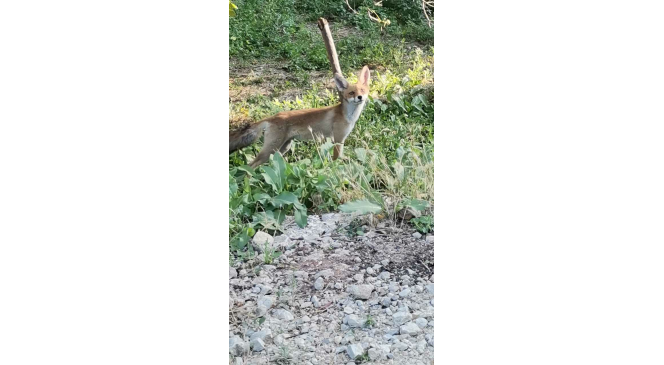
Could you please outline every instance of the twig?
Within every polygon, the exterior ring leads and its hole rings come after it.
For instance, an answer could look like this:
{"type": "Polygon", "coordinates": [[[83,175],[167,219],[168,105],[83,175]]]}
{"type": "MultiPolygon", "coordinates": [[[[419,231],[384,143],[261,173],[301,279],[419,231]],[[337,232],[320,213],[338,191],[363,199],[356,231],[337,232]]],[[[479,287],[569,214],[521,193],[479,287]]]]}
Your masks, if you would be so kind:
{"type": "Polygon", "coordinates": [[[428,6],[433,7],[433,1],[429,2],[425,1],[427,0],[422,0],[422,9],[425,16],[427,20],[428,24],[428,25],[431,29],[431,24],[432,22],[428,15],[426,7],[428,6]]]}
{"type": "Polygon", "coordinates": [[[354,13],[357,13],[357,11],[352,8],[349,3],[348,0],[345,0],[345,2],[349,9],[350,10],[354,13]]]}
{"type": "MultiPolygon", "coordinates": [[[[325,45],[327,52],[328,59],[331,65],[333,74],[338,74],[343,76],[341,70],[335,45],[329,27],[327,20],[323,18],[319,18],[318,22],[318,26],[321,32],[325,45]]],[[[340,101],[342,97],[342,92],[339,92],[340,101]]]]}

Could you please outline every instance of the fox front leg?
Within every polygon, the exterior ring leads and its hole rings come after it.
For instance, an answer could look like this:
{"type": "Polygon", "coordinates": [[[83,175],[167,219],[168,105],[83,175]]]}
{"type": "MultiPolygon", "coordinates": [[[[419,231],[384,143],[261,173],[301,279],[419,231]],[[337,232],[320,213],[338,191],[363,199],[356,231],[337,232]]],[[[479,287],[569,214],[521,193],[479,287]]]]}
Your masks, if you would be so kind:
{"type": "Polygon", "coordinates": [[[341,143],[334,145],[333,158],[333,160],[337,160],[337,158],[341,156],[343,149],[343,144],[341,143]]]}

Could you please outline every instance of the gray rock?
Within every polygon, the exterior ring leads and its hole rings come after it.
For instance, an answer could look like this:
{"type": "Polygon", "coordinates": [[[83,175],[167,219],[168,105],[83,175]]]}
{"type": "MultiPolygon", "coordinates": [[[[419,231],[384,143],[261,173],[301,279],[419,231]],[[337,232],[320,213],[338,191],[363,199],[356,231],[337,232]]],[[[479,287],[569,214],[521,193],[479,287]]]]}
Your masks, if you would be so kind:
{"type": "Polygon", "coordinates": [[[238,276],[238,273],[236,269],[232,267],[229,267],[229,277],[230,279],[235,278],[238,276]]]}
{"type": "Polygon", "coordinates": [[[264,341],[260,338],[254,338],[254,339],[250,341],[250,343],[251,347],[254,352],[259,352],[264,350],[265,349],[265,345],[264,341]]]}
{"type": "Polygon", "coordinates": [[[409,345],[403,342],[399,341],[395,341],[394,345],[391,347],[395,350],[403,351],[407,349],[408,349],[409,345]]]}
{"type": "Polygon", "coordinates": [[[409,297],[411,293],[411,289],[409,288],[405,288],[407,289],[402,290],[399,294],[400,297],[405,298],[409,297]]]}
{"type": "Polygon", "coordinates": [[[374,361],[381,359],[384,357],[385,357],[383,353],[380,349],[374,348],[372,348],[368,350],[368,355],[371,360],[374,361]]]}
{"type": "Polygon", "coordinates": [[[351,344],[353,345],[348,345],[346,350],[348,355],[351,359],[355,359],[360,356],[364,354],[364,350],[362,345],[360,344],[351,344]]]}
{"type": "Polygon", "coordinates": [[[255,249],[262,253],[267,245],[268,248],[273,248],[274,239],[271,235],[267,233],[262,231],[257,231],[253,237],[252,242],[255,249]]]}
{"type": "Polygon", "coordinates": [[[417,239],[419,239],[423,236],[418,232],[416,232],[412,234],[413,237],[417,239]]]}
{"type": "Polygon", "coordinates": [[[344,320],[348,325],[349,326],[353,328],[363,327],[366,320],[357,315],[347,315],[344,320]]]}
{"type": "Polygon", "coordinates": [[[315,280],[316,279],[320,277],[326,278],[326,279],[334,275],[334,271],[331,269],[326,269],[321,271],[320,271],[314,275],[315,280]]]}
{"type": "Polygon", "coordinates": [[[229,340],[229,351],[232,355],[237,356],[241,356],[246,353],[249,352],[249,343],[248,343],[238,336],[237,335],[232,337],[229,340]]]}
{"type": "Polygon", "coordinates": [[[317,290],[322,290],[324,286],[324,281],[322,277],[318,277],[315,282],[314,284],[314,288],[317,290]]]}
{"type": "Polygon", "coordinates": [[[289,321],[293,320],[294,318],[293,314],[287,310],[283,309],[277,309],[273,311],[273,316],[278,319],[282,320],[289,321]]]}
{"type": "Polygon", "coordinates": [[[386,271],[382,271],[378,276],[379,279],[382,280],[389,280],[391,273],[386,271]]]}
{"type": "Polygon", "coordinates": [[[269,342],[272,338],[272,333],[271,329],[267,328],[267,329],[261,331],[255,332],[254,333],[250,335],[250,342],[256,339],[260,339],[265,343],[269,342]]]}
{"type": "Polygon", "coordinates": [[[416,348],[416,349],[420,354],[424,353],[425,349],[426,349],[427,343],[425,340],[421,340],[417,343],[416,348]]]}
{"type": "Polygon", "coordinates": [[[363,284],[359,285],[352,285],[348,287],[348,291],[351,295],[357,299],[363,299],[365,300],[370,298],[371,296],[372,291],[374,290],[374,286],[370,284],[363,284]]]}
{"type": "Polygon", "coordinates": [[[408,322],[400,327],[400,334],[405,335],[409,335],[413,336],[416,335],[422,331],[422,329],[416,324],[412,322],[408,322]]]}
{"type": "Polygon", "coordinates": [[[428,322],[425,318],[419,318],[414,321],[420,328],[425,328],[427,326],[428,322]]]}
{"type": "Polygon", "coordinates": [[[273,296],[261,296],[257,301],[257,305],[266,307],[268,309],[272,307],[275,302],[275,297],[273,296]]]}
{"type": "Polygon", "coordinates": [[[392,315],[393,321],[395,326],[399,326],[412,320],[412,316],[409,312],[405,312],[399,311],[401,312],[397,312],[392,315]]]}
{"type": "Polygon", "coordinates": [[[266,315],[269,309],[269,308],[262,305],[257,305],[255,309],[254,310],[254,314],[258,317],[262,317],[266,315]]]}
{"type": "Polygon", "coordinates": [[[274,237],[273,243],[273,247],[286,248],[290,246],[291,242],[290,238],[286,235],[282,235],[284,234],[274,237]]]}
{"type": "Polygon", "coordinates": [[[428,235],[426,238],[426,242],[428,243],[432,243],[433,245],[434,241],[434,235],[428,235]]]}
{"type": "Polygon", "coordinates": [[[434,295],[434,284],[432,283],[433,284],[429,284],[425,286],[426,291],[430,294],[433,295],[434,295]]]}

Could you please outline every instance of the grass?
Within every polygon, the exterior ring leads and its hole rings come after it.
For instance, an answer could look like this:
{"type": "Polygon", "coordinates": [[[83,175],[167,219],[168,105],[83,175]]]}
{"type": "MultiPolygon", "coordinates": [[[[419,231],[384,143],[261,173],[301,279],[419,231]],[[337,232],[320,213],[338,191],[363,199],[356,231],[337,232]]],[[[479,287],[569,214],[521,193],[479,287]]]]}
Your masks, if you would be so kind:
{"type": "MultiPolygon", "coordinates": [[[[326,17],[330,23],[344,74],[351,83],[357,80],[357,71],[366,63],[372,68],[370,97],[361,117],[345,144],[343,160],[331,161],[331,141],[295,142],[286,156],[274,155],[270,163],[253,170],[246,166],[260,149],[261,142],[229,156],[230,167],[231,251],[236,258],[243,259],[255,257],[249,241],[257,229],[276,234],[282,229],[286,216],[293,216],[299,225],[306,225],[308,214],[342,210],[371,214],[380,219],[395,219],[397,211],[406,207],[427,212],[433,203],[433,133],[434,129],[433,82],[433,31],[427,24],[416,1],[404,0],[383,1],[383,7],[376,7],[372,1],[348,1],[357,13],[350,12],[344,0],[245,0],[234,2],[238,8],[230,24],[230,43],[231,65],[253,69],[265,68],[269,71],[257,76],[234,78],[231,89],[247,91],[270,89],[264,93],[250,92],[230,104],[230,118],[232,126],[261,119],[281,111],[329,106],[338,103],[336,93],[327,87],[331,72],[320,33],[315,24],[318,17],[326,17]],[[367,17],[369,9],[391,23],[383,27],[367,17]]],[[[432,222],[418,222],[423,230],[431,230],[432,222]]],[[[270,254],[263,259],[272,262],[275,258],[270,254]]]]}

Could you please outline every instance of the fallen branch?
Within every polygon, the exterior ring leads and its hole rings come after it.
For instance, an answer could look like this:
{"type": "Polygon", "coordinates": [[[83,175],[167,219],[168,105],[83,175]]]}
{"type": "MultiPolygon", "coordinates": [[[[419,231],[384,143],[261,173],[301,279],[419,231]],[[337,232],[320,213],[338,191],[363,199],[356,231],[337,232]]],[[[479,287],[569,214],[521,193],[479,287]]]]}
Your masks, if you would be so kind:
{"type": "Polygon", "coordinates": [[[425,16],[427,20],[428,25],[431,29],[431,25],[432,21],[429,16],[427,11],[427,7],[429,7],[433,8],[435,6],[434,5],[433,1],[430,1],[422,0],[422,9],[425,16]]]}
{"type": "Polygon", "coordinates": [[[348,1],[349,0],[345,0],[345,2],[347,6],[349,9],[350,10],[354,13],[357,13],[357,11],[351,7],[348,1]]]}
{"type": "MultiPolygon", "coordinates": [[[[325,18],[319,18],[318,22],[318,26],[321,31],[322,36],[324,41],[327,52],[328,59],[331,65],[333,74],[338,74],[343,76],[340,66],[335,46],[334,41],[331,34],[328,23],[325,18]]],[[[340,99],[342,94],[339,91],[340,99]]]]}

